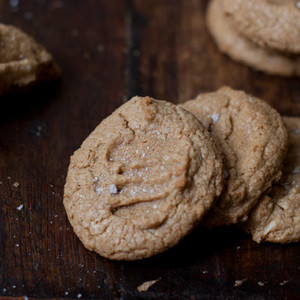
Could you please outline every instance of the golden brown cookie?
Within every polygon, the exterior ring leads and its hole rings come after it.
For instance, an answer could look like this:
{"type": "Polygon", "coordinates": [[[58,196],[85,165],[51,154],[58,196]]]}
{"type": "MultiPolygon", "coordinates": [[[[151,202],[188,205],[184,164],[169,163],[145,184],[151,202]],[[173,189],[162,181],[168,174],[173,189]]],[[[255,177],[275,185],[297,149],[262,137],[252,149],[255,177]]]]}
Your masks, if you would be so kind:
{"type": "Polygon", "coordinates": [[[300,4],[299,0],[221,0],[222,6],[224,11],[238,33],[246,38],[262,47],[266,47],[289,53],[300,54],[300,4]]]}
{"type": "Polygon", "coordinates": [[[60,70],[50,54],[39,44],[35,42],[33,38],[29,36],[14,26],[0,24],[0,95],[4,94],[35,84],[39,82],[52,80],[58,78],[60,75],[60,70]]]}
{"type": "Polygon", "coordinates": [[[224,164],[226,181],[224,190],[221,196],[203,220],[203,224],[212,227],[231,224],[247,220],[247,215],[260,197],[272,184],[280,179],[282,164],[287,146],[287,133],[279,114],[265,102],[241,91],[236,91],[226,86],[213,93],[201,94],[194,100],[186,102],[182,106],[194,114],[212,134],[225,156],[224,164]]]}
{"type": "Polygon", "coordinates": [[[119,108],[93,131],[71,158],[64,194],[64,204],[70,222],[85,247],[111,259],[124,260],[136,260],[157,254],[177,244],[199,221],[211,206],[216,196],[221,193],[223,178],[222,157],[211,136],[191,113],[168,102],[158,101],[148,97],[142,98],[136,97],[119,108]]]}
{"type": "Polygon", "coordinates": [[[294,117],[284,117],[284,122],[287,128],[289,137],[289,146],[287,156],[284,163],[283,176],[279,183],[272,187],[271,192],[263,198],[253,210],[250,215],[249,220],[245,225],[246,231],[252,234],[253,240],[259,243],[265,241],[280,243],[300,242],[300,118],[294,117]]]}
{"type": "Polygon", "coordinates": [[[207,25],[210,32],[214,38],[220,50],[231,57],[232,59],[245,64],[257,70],[270,74],[284,76],[300,76],[300,55],[286,55],[280,52],[267,48],[260,47],[237,33],[233,28],[222,9],[220,0],[212,0],[209,5],[207,13],[207,25]]]}

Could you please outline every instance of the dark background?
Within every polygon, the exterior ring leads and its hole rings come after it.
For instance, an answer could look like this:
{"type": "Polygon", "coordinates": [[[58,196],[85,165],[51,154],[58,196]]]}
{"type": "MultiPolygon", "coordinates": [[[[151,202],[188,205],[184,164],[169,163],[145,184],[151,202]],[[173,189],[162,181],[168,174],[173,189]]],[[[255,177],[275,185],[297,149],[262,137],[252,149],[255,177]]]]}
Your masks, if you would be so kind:
{"type": "Polygon", "coordinates": [[[0,0],[0,22],[17,25],[33,36],[53,54],[63,71],[61,82],[40,86],[24,93],[0,98],[0,292],[0,296],[59,297],[77,298],[80,293],[83,298],[118,299],[154,298],[163,299],[300,299],[299,276],[300,269],[299,245],[254,244],[251,238],[237,229],[231,227],[209,231],[197,229],[175,248],[159,256],[136,262],[116,262],[107,260],[85,249],[73,232],[69,224],[62,204],[65,179],[70,156],[101,120],[133,95],[150,95],[155,98],[168,100],[175,103],[182,102],[204,91],[211,91],[225,85],[244,90],[266,100],[282,113],[289,115],[300,115],[300,80],[267,76],[234,62],[218,52],[205,26],[204,15],[207,1],[199,0],[84,0],[59,1],[55,0],[20,0],[19,6],[13,7],[14,1],[0,0]],[[144,282],[161,278],[146,292],[138,292],[137,287],[144,282]],[[235,287],[236,280],[245,280],[243,284],[235,287]],[[16,209],[20,204],[24,205],[22,210],[16,209]],[[19,183],[19,187],[14,186],[15,181],[19,183]]]}

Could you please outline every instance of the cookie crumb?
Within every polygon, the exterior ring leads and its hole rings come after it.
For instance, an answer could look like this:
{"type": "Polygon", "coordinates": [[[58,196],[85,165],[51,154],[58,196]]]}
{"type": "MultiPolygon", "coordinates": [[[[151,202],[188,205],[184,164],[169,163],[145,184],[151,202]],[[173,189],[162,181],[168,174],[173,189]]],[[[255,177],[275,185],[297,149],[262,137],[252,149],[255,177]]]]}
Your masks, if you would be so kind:
{"type": "Polygon", "coordinates": [[[289,282],[289,280],[284,280],[284,281],[279,283],[280,286],[282,286],[289,282]]]}
{"type": "Polygon", "coordinates": [[[236,280],[234,284],[234,287],[237,287],[242,285],[247,279],[242,279],[240,280],[236,280]]]}
{"type": "Polygon", "coordinates": [[[18,188],[20,184],[18,182],[14,182],[13,185],[13,186],[17,188],[17,186],[18,188]]]}
{"type": "Polygon", "coordinates": [[[264,286],[266,284],[263,282],[259,281],[258,284],[260,286],[264,286]]]}
{"type": "Polygon", "coordinates": [[[75,37],[75,35],[76,37],[79,33],[78,29],[75,28],[71,30],[71,36],[75,37]]]}
{"type": "Polygon", "coordinates": [[[158,278],[158,279],[150,281],[147,281],[143,283],[138,287],[137,288],[138,291],[141,292],[147,291],[150,287],[160,280],[162,278],[158,278]]]}
{"type": "Polygon", "coordinates": [[[22,210],[22,209],[24,205],[22,204],[17,207],[17,208],[19,211],[22,210]]]}
{"type": "Polygon", "coordinates": [[[102,52],[106,51],[105,50],[105,46],[103,45],[98,45],[97,47],[97,51],[102,52]]]}
{"type": "Polygon", "coordinates": [[[88,52],[84,52],[83,56],[85,59],[89,59],[90,57],[90,53],[88,52]]]}

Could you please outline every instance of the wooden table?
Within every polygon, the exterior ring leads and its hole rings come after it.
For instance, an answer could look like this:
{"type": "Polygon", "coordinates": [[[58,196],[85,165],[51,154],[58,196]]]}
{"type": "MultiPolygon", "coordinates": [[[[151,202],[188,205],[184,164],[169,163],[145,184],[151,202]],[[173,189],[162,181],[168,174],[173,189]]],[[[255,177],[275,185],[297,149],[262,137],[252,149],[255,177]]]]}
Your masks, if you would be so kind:
{"type": "Polygon", "coordinates": [[[266,100],[282,113],[289,115],[300,115],[300,79],[287,79],[267,76],[232,61],[227,57],[219,53],[205,26],[204,18],[207,1],[199,0],[68,0],[24,0],[16,7],[3,0],[0,4],[0,21],[16,25],[35,37],[55,56],[63,71],[62,82],[38,87],[29,92],[11,96],[1,97],[0,128],[0,295],[13,297],[25,295],[39,298],[56,297],[113,299],[300,299],[299,268],[299,245],[256,244],[245,234],[237,229],[229,227],[211,231],[197,229],[175,248],[159,256],[136,262],[116,262],[107,260],[85,249],[73,232],[69,224],[62,204],[65,179],[70,156],[101,120],[133,95],[150,95],[158,99],[166,99],[175,103],[186,100],[203,91],[212,91],[223,85],[228,85],[251,93],[266,100]],[[140,292],[136,289],[145,281],[160,279],[146,291],[140,292]]]}

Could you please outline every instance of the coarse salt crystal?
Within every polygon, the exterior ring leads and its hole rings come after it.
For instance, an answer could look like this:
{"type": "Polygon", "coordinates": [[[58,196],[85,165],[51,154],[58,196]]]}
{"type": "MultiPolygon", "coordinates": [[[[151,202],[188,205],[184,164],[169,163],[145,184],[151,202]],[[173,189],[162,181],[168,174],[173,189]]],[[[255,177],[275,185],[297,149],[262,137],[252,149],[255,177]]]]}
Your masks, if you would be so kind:
{"type": "Polygon", "coordinates": [[[24,205],[22,204],[17,207],[18,210],[22,210],[22,209],[24,205]]]}
{"type": "Polygon", "coordinates": [[[103,188],[99,187],[96,187],[95,191],[96,189],[96,193],[100,195],[101,193],[102,191],[103,193],[103,188]]]}
{"type": "Polygon", "coordinates": [[[299,0],[296,4],[297,8],[299,8],[300,10],[300,2],[299,0]]]}
{"type": "Polygon", "coordinates": [[[77,298],[81,298],[82,296],[82,294],[78,294],[77,297],[77,298]]]}
{"type": "Polygon", "coordinates": [[[110,184],[110,192],[111,194],[115,194],[119,192],[118,191],[116,185],[112,184],[111,186],[110,184]]]}
{"type": "Polygon", "coordinates": [[[213,124],[217,122],[219,118],[219,114],[215,114],[211,116],[212,120],[213,120],[213,124]]]}
{"type": "Polygon", "coordinates": [[[298,166],[296,166],[293,171],[292,173],[295,174],[300,173],[300,167],[298,166]]]}

